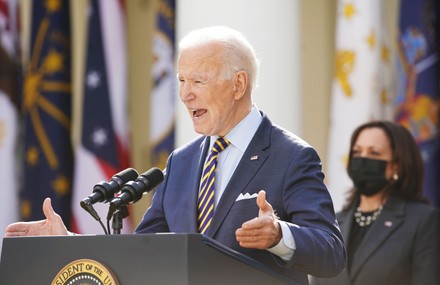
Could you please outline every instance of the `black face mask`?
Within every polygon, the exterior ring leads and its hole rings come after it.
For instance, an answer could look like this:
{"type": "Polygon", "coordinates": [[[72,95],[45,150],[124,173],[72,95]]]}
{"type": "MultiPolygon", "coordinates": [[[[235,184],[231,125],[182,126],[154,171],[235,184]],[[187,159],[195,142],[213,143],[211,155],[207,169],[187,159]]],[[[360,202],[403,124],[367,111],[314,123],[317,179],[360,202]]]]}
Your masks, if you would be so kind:
{"type": "Polygon", "coordinates": [[[379,192],[390,182],[386,179],[385,172],[387,164],[387,161],[383,160],[357,157],[351,158],[350,168],[348,172],[351,179],[352,179],[357,191],[366,196],[371,196],[379,192]]]}

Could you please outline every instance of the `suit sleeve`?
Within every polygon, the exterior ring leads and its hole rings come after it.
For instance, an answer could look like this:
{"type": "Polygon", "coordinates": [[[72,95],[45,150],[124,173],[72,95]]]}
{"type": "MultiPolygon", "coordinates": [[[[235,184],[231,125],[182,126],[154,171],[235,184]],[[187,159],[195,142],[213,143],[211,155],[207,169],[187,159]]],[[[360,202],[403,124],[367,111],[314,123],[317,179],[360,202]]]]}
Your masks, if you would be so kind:
{"type": "Polygon", "coordinates": [[[286,264],[306,273],[320,277],[329,277],[337,275],[345,266],[346,256],[343,240],[335,215],[332,201],[328,191],[323,181],[324,175],[321,170],[321,162],[315,150],[311,147],[305,147],[298,151],[295,155],[286,173],[283,197],[284,208],[286,212],[284,214],[296,243],[296,250],[291,260],[286,264]]]}

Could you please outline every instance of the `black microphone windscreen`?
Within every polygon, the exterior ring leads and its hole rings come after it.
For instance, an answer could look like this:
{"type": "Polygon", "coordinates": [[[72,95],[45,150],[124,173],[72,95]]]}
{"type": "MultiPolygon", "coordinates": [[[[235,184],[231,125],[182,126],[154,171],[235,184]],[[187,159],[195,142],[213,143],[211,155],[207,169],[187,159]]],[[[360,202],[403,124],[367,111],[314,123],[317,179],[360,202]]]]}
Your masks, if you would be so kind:
{"type": "Polygon", "coordinates": [[[114,175],[114,177],[116,177],[120,178],[123,182],[123,183],[127,183],[129,181],[135,180],[138,176],[139,175],[137,171],[135,169],[131,168],[128,168],[114,175]]]}
{"type": "Polygon", "coordinates": [[[148,179],[148,181],[151,185],[149,190],[150,190],[159,184],[164,180],[164,176],[162,170],[156,167],[154,167],[143,173],[139,176],[142,176],[148,179]]]}

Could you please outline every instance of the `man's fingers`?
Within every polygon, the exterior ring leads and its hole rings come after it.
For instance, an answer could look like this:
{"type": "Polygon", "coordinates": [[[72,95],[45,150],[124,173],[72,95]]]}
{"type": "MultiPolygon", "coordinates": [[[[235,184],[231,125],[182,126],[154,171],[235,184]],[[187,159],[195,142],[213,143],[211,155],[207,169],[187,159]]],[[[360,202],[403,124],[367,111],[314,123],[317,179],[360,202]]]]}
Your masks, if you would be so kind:
{"type": "Polygon", "coordinates": [[[27,227],[24,223],[18,222],[20,223],[15,223],[11,224],[6,228],[6,232],[5,236],[13,236],[22,235],[28,231],[28,225],[27,227]]]}
{"type": "Polygon", "coordinates": [[[7,226],[5,235],[6,237],[17,236],[23,236],[32,235],[31,230],[32,232],[32,228],[39,224],[40,224],[44,221],[34,221],[32,222],[19,222],[11,224],[7,226]]]}
{"type": "Polygon", "coordinates": [[[5,236],[6,237],[24,236],[27,235],[28,232],[26,231],[6,231],[5,236]]]}
{"type": "Polygon", "coordinates": [[[246,230],[242,228],[241,228],[236,231],[236,239],[240,246],[246,248],[267,249],[273,242],[269,239],[271,234],[266,231],[256,230],[246,230]]]}
{"type": "Polygon", "coordinates": [[[272,217],[268,215],[264,215],[264,216],[257,217],[251,220],[247,221],[243,223],[241,228],[244,230],[246,230],[248,232],[252,230],[259,230],[271,224],[273,221],[272,217]]]}

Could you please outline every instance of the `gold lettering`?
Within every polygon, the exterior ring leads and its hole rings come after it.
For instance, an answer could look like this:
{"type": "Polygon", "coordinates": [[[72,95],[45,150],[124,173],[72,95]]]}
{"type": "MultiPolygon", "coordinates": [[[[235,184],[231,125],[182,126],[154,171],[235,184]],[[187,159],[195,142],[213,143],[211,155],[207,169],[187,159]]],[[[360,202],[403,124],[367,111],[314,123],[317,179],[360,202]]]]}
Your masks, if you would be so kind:
{"type": "Polygon", "coordinates": [[[106,276],[104,279],[104,284],[107,285],[113,285],[112,281],[110,280],[109,276],[106,276]]]}
{"type": "Polygon", "coordinates": [[[99,268],[95,266],[94,272],[100,276],[102,275],[103,271],[99,268]]]}
{"type": "Polygon", "coordinates": [[[66,282],[72,278],[81,274],[81,273],[85,273],[88,275],[93,275],[101,281],[101,284],[108,285],[118,285],[119,283],[113,279],[110,272],[108,271],[106,267],[98,263],[85,259],[70,263],[67,265],[60,271],[51,284],[54,285],[66,285],[66,282]]]}

